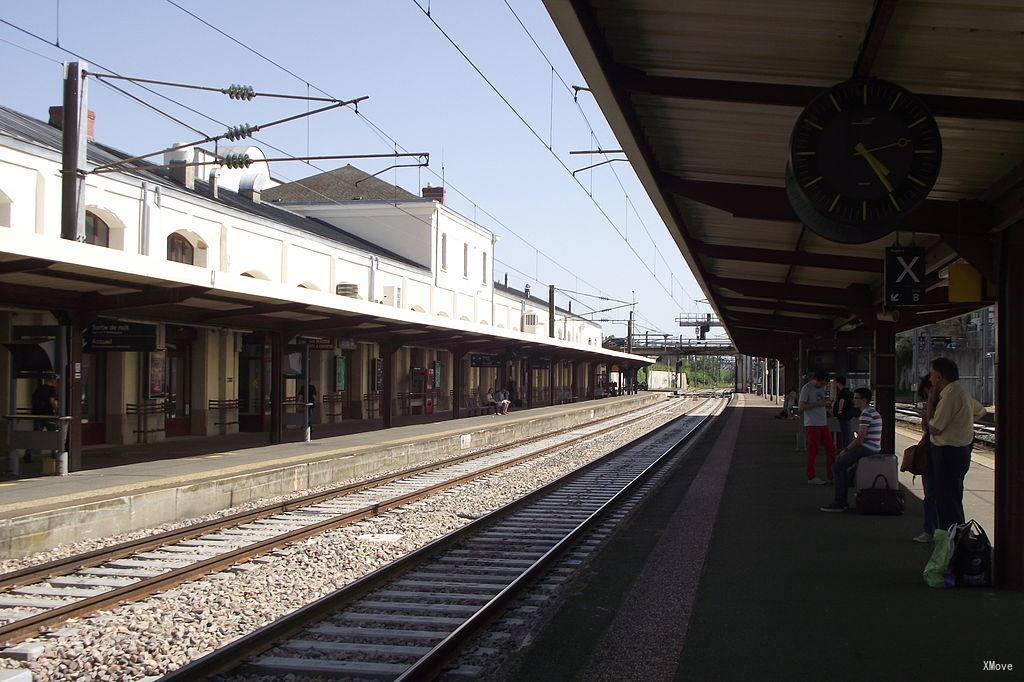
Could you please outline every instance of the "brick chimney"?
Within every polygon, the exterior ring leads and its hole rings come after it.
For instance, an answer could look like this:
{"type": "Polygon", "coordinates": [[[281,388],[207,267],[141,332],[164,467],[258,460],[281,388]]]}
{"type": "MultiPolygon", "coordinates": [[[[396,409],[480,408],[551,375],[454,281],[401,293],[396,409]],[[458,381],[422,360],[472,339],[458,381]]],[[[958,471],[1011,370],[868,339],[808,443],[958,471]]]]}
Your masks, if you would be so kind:
{"type": "Polygon", "coordinates": [[[424,198],[436,201],[444,205],[444,200],[445,192],[444,187],[433,187],[429,185],[421,189],[422,197],[424,198]]]}
{"type": "MultiPolygon", "coordinates": [[[[62,131],[63,125],[63,106],[51,106],[49,109],[49,125],[62,131]]],[[[94,141],[95,123],[95,111],[88,111],[87,135],[88,141],[94,141]]]]}

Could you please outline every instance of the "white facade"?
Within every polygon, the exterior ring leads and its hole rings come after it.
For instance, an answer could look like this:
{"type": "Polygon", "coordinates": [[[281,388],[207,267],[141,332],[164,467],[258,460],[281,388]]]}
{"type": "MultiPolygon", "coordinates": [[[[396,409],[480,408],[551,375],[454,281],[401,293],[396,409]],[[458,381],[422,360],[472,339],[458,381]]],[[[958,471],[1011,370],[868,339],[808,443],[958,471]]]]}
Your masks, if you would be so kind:
{"type": "MultiPolygon", "coordinates": [[[[297,288],[333,294],[341,284],[358,299],[383,306],[544,337],[548,336],[547,305],[493,287],[495,235],[436,201],[350,201],[272,206],[337,227],[380,248],[359,248],[268,217],[230,206],[164,180],[147,182],[126,174],[89,174],[85,181],[85,209],[110,227],[109,247],[94,246],[97,265],[102,264],[110,250],[155,261],[187,273],[186,279],[195,280],[198,268],[208,273],[201,278],[214,283],[218,277],[244,277],[267,282],[269,296],[297,288]],[[185,238],[194,250],[193,264],[168,263],[168,238],[175,233],[185,238]]],[[[0,135],[0,227],[60,240],[60,154],[55,149],[0,135]]],[[[601,326],[573,315],[556,314],[555,338],[590,348],[601,346],[601,326]]],[[[263,189],[273,185],[266,164],[256,163],[244,173],[223,168],[215,169],[222,189],[263,189]]],[[[167,157],[203,158],[202,150],[185,150],[167,157]]],[[[201,166],[197,176],[208,181],[213,166],[201,166]]],[[[238,149],[258,158],[258,147],[238,149]]]]}

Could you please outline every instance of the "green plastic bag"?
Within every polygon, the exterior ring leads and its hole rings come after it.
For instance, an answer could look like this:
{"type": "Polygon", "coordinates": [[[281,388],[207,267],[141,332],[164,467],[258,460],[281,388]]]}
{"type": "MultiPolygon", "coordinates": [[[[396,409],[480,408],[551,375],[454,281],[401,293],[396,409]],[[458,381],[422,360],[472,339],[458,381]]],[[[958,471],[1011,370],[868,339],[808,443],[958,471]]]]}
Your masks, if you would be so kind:
{"type": "Polygon", "coordinates": [[[949,569],[954,550],[953,538],[948,531],[941,529],[936,529],[933,534],[933,551],[923,571],[923,578],[928,585],[933,588],[953,587],[952,574],[949,569]]]}

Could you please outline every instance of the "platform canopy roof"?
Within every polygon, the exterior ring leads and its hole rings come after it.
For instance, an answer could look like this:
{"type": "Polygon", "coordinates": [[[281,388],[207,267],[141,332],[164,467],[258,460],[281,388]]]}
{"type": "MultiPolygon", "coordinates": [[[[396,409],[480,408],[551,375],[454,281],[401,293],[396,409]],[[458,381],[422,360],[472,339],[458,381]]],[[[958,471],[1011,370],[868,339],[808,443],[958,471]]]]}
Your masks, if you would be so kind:
{"type": "Polygon", "coordinates": [[[573,359],[635,367],[650,364],[652,360],[634,354],[409,310],[299,287],[285,287],[269,281],[125,253],[121,251],[37,234],[0,231],[0,306],[76,315],[82,324],[100,316],[233,330],[278,333],[286,340],[300,337],[348,339],[418,347],[458,349],[478,353],[510,352],[522,356],[569,360],[573,359]]]}
{"type": "Polygon", "coordinates": [[[944,148],[941,174],[927,202],[907,217],[900,239],[927,247],[929,287],[925,306],[901,310],[898,328],[910,328],[977,308],[979,304],[948,304],[944,267],[962,257],[992,281],[997,275],[997,232],[1021,219],[1024,208],[1024,13],[1016,0],[985,3],[950,0],[781,0],[775,3],[756,0],[545,0],[546,6],[611,127],[702,288],[742,353],[772,356],[787,354],[799,336],[827,336],[872,325],[881,300],[884,248],[897,240],[895,234],[867,244],[849,245],[828,241],[802,225],[791,210],[783,184],[791,130],[802,109],[823,89],[855,76],[876,76],[898,84],[921,96],[938,120],[944,148]]]}

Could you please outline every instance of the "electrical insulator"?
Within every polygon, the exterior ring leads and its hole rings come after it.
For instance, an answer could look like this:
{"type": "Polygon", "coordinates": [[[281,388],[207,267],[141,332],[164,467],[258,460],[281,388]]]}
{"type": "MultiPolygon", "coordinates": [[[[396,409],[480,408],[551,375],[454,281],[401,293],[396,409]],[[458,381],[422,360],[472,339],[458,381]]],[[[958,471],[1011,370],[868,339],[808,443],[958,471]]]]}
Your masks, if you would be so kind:
{"type": "Polygon", "coordinates": [[[250,166],[253,160],[246,154],[226,154],[222,160],[222,164],[228,168],[235,169],[246,168],[250,166]]]}
{"type": "Polygon", "coordinates": [[[228,87],[221,90],[221,92],[228,95],[230,99],[251,101],[255,96],[254,87],[246,85],[233,84],[228,87]]]}
{"type": "Polygon", "coordinates": [[[225,134],[226,138],[232,141],[240,140],[249,137],[254,133],[258,131],[258,126],[249,124],[241,124],[237,126],[232,126],[228,128],[225,134]]]}

